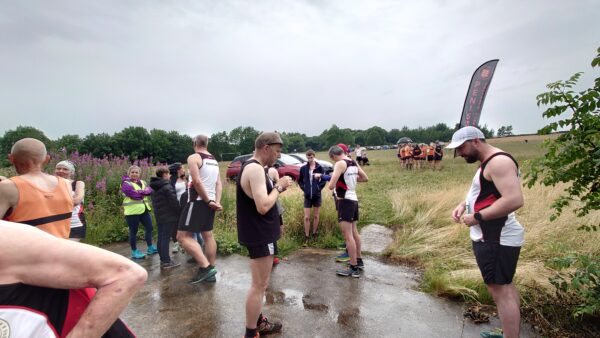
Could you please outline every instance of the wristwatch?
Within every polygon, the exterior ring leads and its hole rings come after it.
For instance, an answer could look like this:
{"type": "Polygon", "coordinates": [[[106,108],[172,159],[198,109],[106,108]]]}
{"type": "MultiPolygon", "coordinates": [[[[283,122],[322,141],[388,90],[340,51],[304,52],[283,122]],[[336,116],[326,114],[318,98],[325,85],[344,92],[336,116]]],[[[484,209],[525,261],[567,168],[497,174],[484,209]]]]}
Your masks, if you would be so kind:
{"type": "Polygon", "coordinates": [[[284,190],[284,188],[280,186],[276,185],[273,187],[280,193],[282,193],[284,190]]]}
{"type": "Polygon", "coordinates": [[[478,221],[480,222],[483,221],[482,216],[479,212],[477,212],[474,214],[474,218],[478,221]]]}

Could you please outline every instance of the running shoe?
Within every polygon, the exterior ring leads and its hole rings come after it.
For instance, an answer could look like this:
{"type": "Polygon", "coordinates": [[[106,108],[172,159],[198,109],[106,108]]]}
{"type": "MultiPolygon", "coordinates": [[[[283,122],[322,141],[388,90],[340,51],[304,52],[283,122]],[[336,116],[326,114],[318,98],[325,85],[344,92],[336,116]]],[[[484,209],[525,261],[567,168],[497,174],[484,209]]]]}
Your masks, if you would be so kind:
{"type": "Polygon", "coordinates": [[[135,250],[132,250],[131,257],[133,259],[143,259],[147,256],[145,255],[137,249],[133,249],[135,250]]]}
{"type": "Polygon", "coordinates": [[[480,332],[480,336],[484,338],[502,338],[504,337],[501,330],[496,330],[492,331],[482,331],[480,332]]]}
{"type": "Polygon", "coordinates": [[[304,247],[308,247],[310,238],[309,236],[305,236],[304,241],[302,245],[304,247]]]}
{"type": "Polygon", "coordinates": [[[157,253],[158,253],[158,252],[157,248],[153,245],[149,245],[151,246],[148,246],[146,254],[149,255],[153,255],[157,253]]]}
{"type": "Polygon", "coordinates": [[[339,244],[337,248],[339,250],[345,250],[346,248],[346,244],[347,243],[343,242],[339,244]]]}
{"type": "Polygon", "coordinates": [[[336,273],[337,275],[345,277],[350,277],[359,278],[361,274],[359,269],[350,267],[349,267],[346,269],[337,270],[336,273]]]}
{"type": "Polygon", "coordinates": [[[215,275],[217,272],[216,268],[213,266],[209,265],[208,267],[204,268],[199,268],[197,274],[193,278],[189,280],[188,284],[194,284],[199,283],[215,275]]]}
{"type": "Polygon", "coordinates": [[[216,275],[214,275],[212,276],[207,278],[202,282],[207,283],[215,283],[216,281],[216,275]]]}
{"type": "Polygon", "coordinates": [[[257,330],[259,334],[260,335],[264,335],[281,331],[283,325],[279,322],[269,322],[267,318],[263,315],[262,314],[257,325],[257,330]]]}
{"type": "Polygon", "coordinates": [[[161,263],[160,266],[161,269],[169,269],[177,267],[181,265],[181,263],[173,261],[172,261],[165,263],[161,263]]]}
{"type": "Polygon", "coordinates": [[[335,257],[335,261],[338,262],[348,262],[350,259],[350,257],[347,252],[345,252],[335,257]]]}
{"type": "Polygon", "coordinates": [[[278,257],[274,257],[273,260],[273,266],[278,265],[280,263],[280,259],[278,257]]]}
{"type": "MultiPolygon", "coordinates": [[[[364,263],[362,259],[363,258],[357,258],[357,263],[356,267],[361,270],[364,270],[364,263]]],[[[348,263],[348,266],[350,266],[350,263],[348,263]]]]}

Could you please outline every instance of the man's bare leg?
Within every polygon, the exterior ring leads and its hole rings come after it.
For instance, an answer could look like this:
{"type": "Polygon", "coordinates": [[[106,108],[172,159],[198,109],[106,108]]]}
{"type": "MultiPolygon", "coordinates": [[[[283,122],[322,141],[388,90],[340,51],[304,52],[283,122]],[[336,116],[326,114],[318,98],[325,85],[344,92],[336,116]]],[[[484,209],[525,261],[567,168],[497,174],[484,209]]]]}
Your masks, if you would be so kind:
{"type": "Polygon", "coordinates": [[[355,241],[356,255],[357,258],[362,257],[361,252],[361,239],[359,234],[357,230],[357,223],[355,220],[352,224],[352,233],[354,241],[355,241]]]}
{"type": "Polygon", "coordinates": [[[269,255],[261,258],[251,259],[250,264],[252,279],[252,283],[247,295],[246,304],[246,328],[251,329],[255,329],[257,326],[257,322],[262,309],[262,305],[265,292],[268,286],[273,263],[273,256],[269,255]]]}
{"type": "Polygon", "coordinates": [[[353,231],[352,230],[353,224],[345,221],[341,221],[340,226],[346,242],[346,248],[350,257],[350,264],[355,266],[357,263],[357,256],[356,243],[354,239],[353,231]]]}
{"type": "Polygon", "coordinates": [[[317,233],[320,219],[320,215],[319,210],[320,212],[320,207],[314,207],[313,210],[313,228],[312,233],[315,234],[317,233]]]}
{"type": "Polygon", "coordinates": [[[194,258],[200,267],[205,268],[209,266],[209,262],[208,260],[202,251],[202,249],[198,242],[192,237],[192,233],[187,231],[177,231],[177,240],[185,250],[188,253],[194,258]]]}
{"type": "Polygon", "coordinates": [[[201,232],[202,237],[204,241],[204,249],[205,253],[204,254],[206,257],[210,265],[214,266],[216,261],[216,257],[217,245],[213,235],[212,231],[201,232]]]}
{"type": "Polygon", "coordinates": [[[518,291],[513,283],[505,285],[489,284],[487,286],[497,306],[498,312],[502,325],[503,335],[507,338],[518,338],[520,333],[520,299],[518,291]]]}
{"type": "Polygon", "coordinates": [[[305,238],[309,236],[310,234],[310,222],[311,208],[304,208],[304,230],[305,238]]]}

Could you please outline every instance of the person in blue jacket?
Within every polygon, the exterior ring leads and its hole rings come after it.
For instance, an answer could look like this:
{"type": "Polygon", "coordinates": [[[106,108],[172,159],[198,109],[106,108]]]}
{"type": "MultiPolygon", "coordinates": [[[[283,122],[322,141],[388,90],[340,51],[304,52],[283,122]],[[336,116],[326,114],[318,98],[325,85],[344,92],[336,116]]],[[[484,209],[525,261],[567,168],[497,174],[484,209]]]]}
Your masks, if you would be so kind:
{"type": "Polygon", "coordinates": [[[312,238],[316,239],[318,231],[319,219],[319,211],[322,203],[321,192],[327,182],[321,178],[324,174],[324,168],[315,160],[315,152],[311,149],[306,152],[307,161],[305,165],[301,167],[298,180],[298,184],[304,193],[304,231],[305,235],[304,246],[307,246],[310,239],[311,209],[313,212],[313,221],[312,238]]]}

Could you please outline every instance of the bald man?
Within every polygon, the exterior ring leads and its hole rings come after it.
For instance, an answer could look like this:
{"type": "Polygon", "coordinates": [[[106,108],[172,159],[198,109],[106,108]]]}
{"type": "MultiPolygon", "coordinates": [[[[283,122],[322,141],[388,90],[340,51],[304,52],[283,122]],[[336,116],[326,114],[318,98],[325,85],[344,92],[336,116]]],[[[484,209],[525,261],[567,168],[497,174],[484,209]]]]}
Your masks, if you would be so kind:
{"type": "Polygon", "coordinates": [[[14,144],[8,157],[19,175],[6,180],[0,181],[0,217],[6,220],[34,226],[57,237],[64,238],[69,238],[70,230],[70,220],[73,208],[70,183],[65,179],[44,173],[43,168],[48,162],[50,158],[47,153],[45,145],[41,141],[31,138],[24,138],[14,144]]]}

